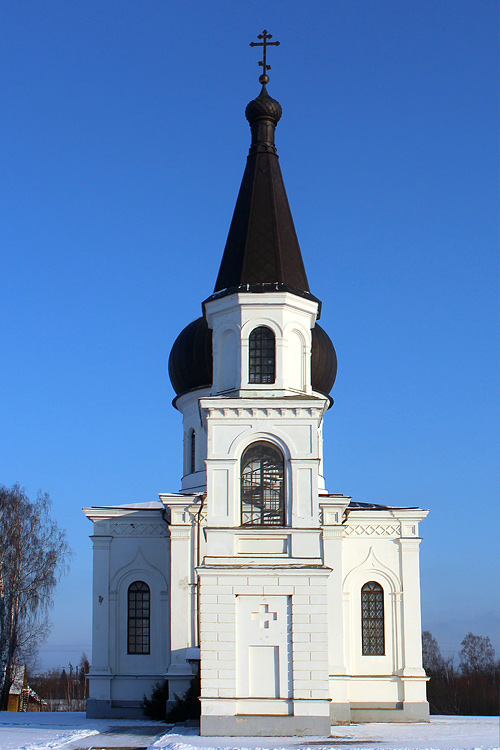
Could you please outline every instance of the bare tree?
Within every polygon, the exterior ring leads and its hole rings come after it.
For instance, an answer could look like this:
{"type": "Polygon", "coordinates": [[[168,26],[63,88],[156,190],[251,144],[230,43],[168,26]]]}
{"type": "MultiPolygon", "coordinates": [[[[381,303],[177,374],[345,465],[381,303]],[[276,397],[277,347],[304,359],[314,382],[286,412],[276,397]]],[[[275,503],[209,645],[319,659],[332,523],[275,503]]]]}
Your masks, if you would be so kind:
{"type": "Polygon", "coordinates": [[[496,666],[494,660],[494,650],[488,637],[477,636],[469,632],[462,641],[462,648],[460,652],[460,670],[455,668],[452,656],[442,657],[437,641],[429,631],[424,631],[422,640],[423,650],[423,661],[429,680],[427,684],[427,695],[431,714],[484,715],[498,715],[498,684],[500,672],[500,661],[496,666]]]}
{"type": "Polygon", "coordinates": [[[460,668],[464,674],[489,674],[493,673],[495,666],[494,660],[495,656],[495,651],[488,636],[477,636],[470,631],[461,642],[462,648],[460,651],[460,668]]]}
{"type": "Polygon", "coordinates": [[[422,632],[422,654],[423,666],[427,673],[438,673],[442,671],[444,662],[438,642],[432,635],[430,631],[426,630],[422,632]]]}
{"type": "Polygon", "coordinates": [[[10,488],[0,485],[0,710],[6,710],[15,665],[32,654],[49,632],[48,610],[52,604],[52,595],[61,574],[66,568],[69,550],[65,534],[50,517],[51,502],[48,494],[39,493],[36,501],[30,501],[25,492],[18,484],[10,488]]]}
{"type": "Polygon", "coordinates": [[[79,692],[78,696],[80,700],[85,700],[87,691],[87,684],[86,679],[90,669],[90,663],[87,654],[83,651],[78,665],[77,670],[79,670],[78,674],[79,686],[79,692]]]}

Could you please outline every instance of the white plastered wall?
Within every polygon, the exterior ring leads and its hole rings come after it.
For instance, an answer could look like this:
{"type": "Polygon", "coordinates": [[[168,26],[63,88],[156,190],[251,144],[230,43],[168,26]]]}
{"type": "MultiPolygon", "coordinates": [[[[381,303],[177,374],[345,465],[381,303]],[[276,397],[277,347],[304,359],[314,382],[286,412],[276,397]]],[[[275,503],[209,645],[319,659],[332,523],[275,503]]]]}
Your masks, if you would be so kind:
{"type": "Polygon", "coordinates": [[[377,703],[381,709],[404,709],[416,703],[419,715],[426,717],[425,675],[421,660],[420,590],[418,570],[418,523],[427,515],[426,511],[409,509],[379,510],[374,511],[357,509],[350,512],[342,534],[342,579],[344,656],[347,678],[347,697],[353,709],[365,710],[377,703]],[[384,655],[362,655],[361,606],[361,588],[370,581],[378,583],[384,591],[384,655]]]}
{"type": "Polygon", "coordinates": [[[160,503],[147,509],[134,506],[115,508],[93,508],[84,510],[94,524],[93,638],[93,651],[89,678],[90,692],[90,705],[95,704],[95,715],[114,709],[139,707],[143,693],[150,693],[152,684],[166,672],[170,661],[169,612],[169,575],[170,539],[160,503]],[[144,581],[150,589],[150,654],[127,654],[127,607],[128,587],[135,581],[144,581]]]}
{"type": "Polygon", "coordinates": [[[207,465],[208,526],[232,528],[241,526],[240,489],[240,461],[244,450],[254,442],[262,440],[274,444],[282,451],[285,461],[285,486],[287,501],[287,526],[307,528],[319,526],[318,491],[319,480],[318,475],[322,445],[319,439],[318,429],[327,406],[325,397],[305,399],[296,403],[262,398],[257,402],[253,399],[220,399],[213,397],[199,401],[207,423],[208,449],[207,465]]]}
{"type": "Polygon", "coordinates": [[[251,293],[233,294],[205,303],[205,313],[209,327],[213,329],[213,345],[214,365],[212,394],[216,395],[236,391],[246,391],[248,395],[261,396],[267,392],[275,396],[296,393],[312,395],[310,367],[311,341],[311,330],[317,320],[318,302],[285,292],[276,292],[263,295],[251,293]],[[250,384],[248,367],[249,357],[249,336],[254,329],[263,325],[273,331],[276,344],[276,378],[272,386],[264,384],[250,384]]]}
{"type": "Polygon", "coordinates": [[[207,444],[206,425],[203,419],[199,404],[200,397],[210,394],[210,389],[198,389],[178,397],[175,402],[177,409],[183,414],[183,474],[181,482],[181,492],[189,494],[202,493],[206,491],[206,473],[205,462],[207,455],[207,444]],[[191,472],[191,435],[194,430],[195,436],[195,472],[191,472]]]}

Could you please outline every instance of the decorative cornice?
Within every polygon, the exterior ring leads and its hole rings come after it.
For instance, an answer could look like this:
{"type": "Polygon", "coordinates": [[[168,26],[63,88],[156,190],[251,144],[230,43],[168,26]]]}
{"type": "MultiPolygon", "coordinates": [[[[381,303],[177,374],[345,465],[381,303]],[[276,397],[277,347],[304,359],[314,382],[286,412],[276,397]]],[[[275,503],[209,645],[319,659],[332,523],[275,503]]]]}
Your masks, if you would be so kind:
{"type": "Polygon", "coordinates": [[[230,405],[221,403],[212,404],[208,400],[202,399],[201,406],[207,413],[207,418],[212,419],[220,418],[225,419],[231,418],[236,419],[300,419],[315,420],[320,419],[324,411],[324,404],[292,405],[283,405],[259,403],[258,405],[250,403],[246,405],[234,403],[230,405]]]}
{"type": "Polygon", "coordinates": [[[393,522],[418,523],[425,519],[430,511],[418,508],[392,507],[388,507],[383,510],[381,506],[378,508],[369,508],[353,507],[347,508],[348,517],[350,522],[366,523],[369,522],[374,525],[384,522],[390,523],[393,522]]]}
{"type": "Polygon", "coordinates": [[[160,502],[156,502],[154,507],[146,507],[140,504],[134,504],[119,506],[103,506],[87,508],[82,509],[87,518],[94,522],[100,522],[105,520],[128,518],[129,522],[131,518],[138,519],[142,517],[143,521],[150,522],[152,515],[161,518],[163,513],[163,509],[160,502]]]}

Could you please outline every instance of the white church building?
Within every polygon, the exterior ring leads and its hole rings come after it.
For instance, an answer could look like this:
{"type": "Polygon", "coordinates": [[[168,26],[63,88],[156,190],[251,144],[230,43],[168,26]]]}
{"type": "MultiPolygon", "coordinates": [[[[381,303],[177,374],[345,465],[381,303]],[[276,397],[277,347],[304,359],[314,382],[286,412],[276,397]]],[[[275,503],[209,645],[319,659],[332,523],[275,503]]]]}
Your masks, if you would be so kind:
{"type": "Polygon", "coordinates": [[[87,715],[94,717],[141,716],[141,701],[157,681],[168,679],[170,698],[185,693],[196,670],[201,669],[201,733],[205,735],[329,735],[331,724],[355,721],[427,721],[426,676],[422,668],[419,563],[419,524],[428,513],[416,507],[391,507],[360,502],[326,490],[323,463],[323,421],[333,403],[330,393],[336,377],[337,361],[332,341],[318,323],[322,304],[310,291],[277,157],[274,135],[283,110],[268,93],[264,68],[262,92],[245,109],[251,130],[251,146],[214,292],[202,304],[202,316],[187,326],[173,343],[168,372],[177,395],[174,404],[183,417],[184,464],[181,489],[148,503],[84,509],[93,526],[93,647],[87,715]]]}

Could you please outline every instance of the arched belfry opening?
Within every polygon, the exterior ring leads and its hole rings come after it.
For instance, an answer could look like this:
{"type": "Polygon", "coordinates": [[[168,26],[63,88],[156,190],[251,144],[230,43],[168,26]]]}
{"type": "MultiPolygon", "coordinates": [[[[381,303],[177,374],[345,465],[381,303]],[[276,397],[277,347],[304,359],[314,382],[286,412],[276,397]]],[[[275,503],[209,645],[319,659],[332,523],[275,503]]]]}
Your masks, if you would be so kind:
{"type": "Polygon", "coordinates": [[[241,526],[285,526],[285,490],[284,457],[280,449],[271,443],[263,441],[258,441],[250,445],[244,452],[241,459],[241,526]]]}

